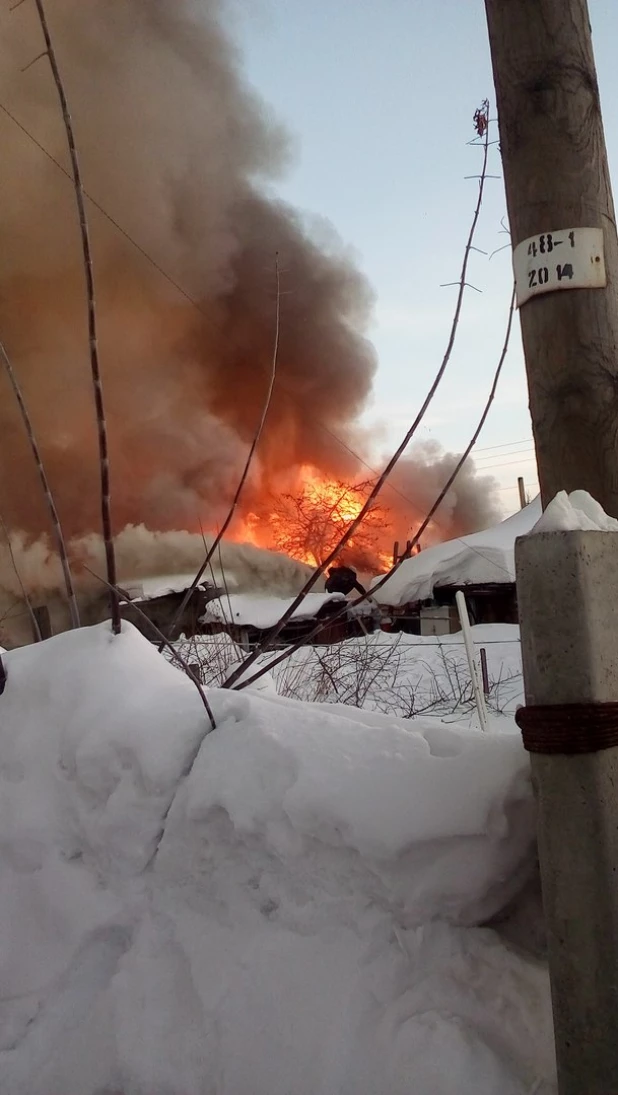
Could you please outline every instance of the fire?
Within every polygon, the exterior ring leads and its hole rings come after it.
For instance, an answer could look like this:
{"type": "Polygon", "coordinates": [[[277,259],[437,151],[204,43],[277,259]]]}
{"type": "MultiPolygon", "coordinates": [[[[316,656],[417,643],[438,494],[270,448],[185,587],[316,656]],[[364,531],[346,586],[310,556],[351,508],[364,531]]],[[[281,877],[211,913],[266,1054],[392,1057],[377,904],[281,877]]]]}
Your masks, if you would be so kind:
{"type": "Polygon", "coordinates": [[[305,484],[304,493],[309,503],[318,506],[323,506],[330,510],[330,519],[332,523],[337,524],[339,518],[350,525],[357,517],[363,508],[364,500],[356,494],[356,489],[336,481],[321,477],[314,469],[305,466],[301,470],[303,480],[305,484]]]}
{"type": "MultiPolygon", "coordinates": [[[[290,492],[266,498],[259,511],[246,514],[243,519],[235,522],[233,536],[235,540],[282,552],[312,566],[319,565],[331,552],[350,525],[359,515],[365,503],[369,487],[367,483],[351,484],[325,476],[314,467],[306,465],[299,469],[296,483],[290,492]]],[[[341,557],[364,571],[385,570],[391,563],[391,555],[383,550],[384,542],[390,535],[386,511],[376,505],[371,508],[343,551],[341,557]]]]}

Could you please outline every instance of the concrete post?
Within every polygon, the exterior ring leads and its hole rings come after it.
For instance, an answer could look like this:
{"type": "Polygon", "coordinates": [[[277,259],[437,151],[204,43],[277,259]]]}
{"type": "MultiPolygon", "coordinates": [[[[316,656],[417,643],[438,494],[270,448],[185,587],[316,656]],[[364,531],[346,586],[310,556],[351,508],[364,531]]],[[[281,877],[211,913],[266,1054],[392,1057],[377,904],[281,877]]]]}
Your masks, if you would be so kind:
{"type": "MultiPolygon", "coordinates": [[[[546,917],[560,1095],[618,1095],[618,747],[577,755],[531,755],[533,781],[538,805],[538,832],[544,908],[546,917]]],[[[618,702],[618,534],[595,532],[557,532],[532,535],[516,543],[517,588],[521,622],[523,666],[527,706],[618,702]]]]}

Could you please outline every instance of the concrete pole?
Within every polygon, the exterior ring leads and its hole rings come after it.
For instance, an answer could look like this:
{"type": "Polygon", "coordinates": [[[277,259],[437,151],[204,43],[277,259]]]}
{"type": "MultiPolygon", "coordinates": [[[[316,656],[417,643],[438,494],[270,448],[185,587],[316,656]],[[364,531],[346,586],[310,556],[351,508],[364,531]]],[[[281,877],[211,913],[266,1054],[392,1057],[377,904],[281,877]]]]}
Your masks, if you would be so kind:
{"type": "Polygon", "coordinates": [[[618,534],[597,532],[556,532],[527,536],[516,543],[517,586],[521,621],[524,678],[528,708],[518,716],[528,746],[544,750],[531,753],[533,781],[537,798],[539,851],[548,941],[560,1095],[618,1095],[618,746],[601,747],[618,738],[618,710],[603,705],[618,704],[618,534]],[[555,705],[598,705],[591,708],[572,707],[556,711],[555,705]],[[603,730],[598,732],[599,716],[603,718],[603,730]],[[574,748],[596,750],[574,753],[574,748]],[[539,704],[545,711],[530,711],[539,704]]]}

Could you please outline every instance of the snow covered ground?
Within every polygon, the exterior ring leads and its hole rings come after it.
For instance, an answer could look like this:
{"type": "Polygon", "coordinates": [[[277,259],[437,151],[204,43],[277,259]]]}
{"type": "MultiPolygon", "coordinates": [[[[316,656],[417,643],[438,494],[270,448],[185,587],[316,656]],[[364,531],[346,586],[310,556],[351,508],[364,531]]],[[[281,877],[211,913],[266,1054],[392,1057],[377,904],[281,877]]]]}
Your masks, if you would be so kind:
{"type": "Polygon", "coordinates": [[[421,718],[411,721],[341,705],[311,704],[253,691],[209,693],[218,725],[212,734],[194,687],[128,624],[117,638],[103,624],[3,655],[9,678],[0,702],[0,1090],[6,1095],[542,1095],[555,1092],[548,977],[543,963],[508,945],[484,924],[516,897],[534,869],[533,811],[527,759],[516,733],[489,734],[421,718]]]}

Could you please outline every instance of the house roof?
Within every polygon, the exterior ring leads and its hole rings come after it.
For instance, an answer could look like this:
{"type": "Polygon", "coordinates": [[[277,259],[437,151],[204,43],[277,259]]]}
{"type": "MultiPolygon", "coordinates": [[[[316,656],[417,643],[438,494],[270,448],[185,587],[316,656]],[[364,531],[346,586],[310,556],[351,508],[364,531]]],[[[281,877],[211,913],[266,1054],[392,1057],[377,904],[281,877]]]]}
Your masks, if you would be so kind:
{"type": "Polygon", "coordinates": [[[182,575],[160,576],[149,577],[122,583],[122,589],[128,593],[132,602],[148,601],[174,593],[184,593],[193,585],[195,573],[182,575]]]}
{"type": "MultiPolygon", "coordinates": [[[[210,602],[203,618],[206,622],[219,620],[240,626],[251,626],[261,629],[267,629],[275,625],[290,606],[295,598],[284,598],[232,593],[229,597],[225,596],[216,601],[210,602]]],[[[342,594],[309,593],[293,614],[293,619],[313,619],[326,603],[333,601],[346,602],[342,594]]]]}
{"type": "Polygon", "coordinates": [[[503,522],[489,529],[433,546],[406,560],[375,594],[375,601],[393,607],[417,602],[431,598],[435,587],[492,584],[510,584],[515,581],[514,546],[516,538],[530,532],[542,514],[541,500],[538,496],[533,502],[503,522]]]}

